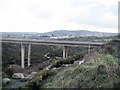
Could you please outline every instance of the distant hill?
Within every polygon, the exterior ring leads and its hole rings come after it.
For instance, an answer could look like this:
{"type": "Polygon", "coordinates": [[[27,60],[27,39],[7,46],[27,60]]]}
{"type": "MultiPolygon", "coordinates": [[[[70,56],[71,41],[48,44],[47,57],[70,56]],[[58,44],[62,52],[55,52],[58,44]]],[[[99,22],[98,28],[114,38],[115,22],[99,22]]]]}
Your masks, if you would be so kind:
{"type": "Polygon", "coordinates": [[[69,35],[72,36],[70,35],[75,36],[94,36],[101,37],[105,36],[105,37],[109,36],[113,36],[118,35],[116,33],[112,33],[98,32],[94,31],[82,30],[71,31],[67,30],[58,30],[54,31],[40,34],[43,35],[48,35],[61,36],[69,35]]]}
{"type": "Polygon", "coordinates": [[[5,38],[20,38],[24,39],[22,38],[36,39],[49,39],[51,37],[63,37],[63,39],[66,35],[69,39],[69,37],[82,37],[91,36],[104,37],[115,36],[118,34],[116,33],[111,33],[99,32],[84,30],[78,30],[74,31],[76,30],[71,31],[67,30],[55,30],[57,31],[53,31],[44,33],[30,32],[2,32],[2,37],[5,38]]]}

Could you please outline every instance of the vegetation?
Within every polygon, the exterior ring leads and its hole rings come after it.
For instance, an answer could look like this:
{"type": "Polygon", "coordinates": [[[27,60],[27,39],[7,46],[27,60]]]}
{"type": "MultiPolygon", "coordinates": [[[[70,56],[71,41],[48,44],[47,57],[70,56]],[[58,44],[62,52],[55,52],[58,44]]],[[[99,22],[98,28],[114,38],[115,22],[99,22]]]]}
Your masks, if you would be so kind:
{"type": "Polygon", "coordinates": [[[26,87],[33,90],[34,89],[39,89],[41,86],[42,80],[46,79],[46,77],[47,79],[49,75],[50,76],[54,74],[54,72],[49,70],[41,70],[43,71],[39,71],[35,78],[34,78],[27,83],[26,87]]]}
{"type": "MultiPolygon", "coordinates": [[[[37,75],[33,79],[28,81],[26,87],[33,90],[43,88],[120,88],[120,59],[119,61],[120,55],[119,41],[117,38],[116,40],[112,40],[104,46],[100,48],[94,48],[92,49],[90,54],[88,54],[87,48],[71,47],[69,47],[69,57],[65,59],[60,58],[58,57],[62,57],[62,47],[56,46],[50,46],[36,45],[32,46],[31,54],[31,58],[32,64],[30,67],[33,68],[33,66],[37,65],[36,63],[40,64],[41,63],[45,61],[47,61],[48,64],[51,65],[51,69],[47,70],[46,68],[45,70],[45,65],[39,67],[39,70],[37,75]],[[81,60],[84,59],[85,61],[83,64],[79,65],[73,65],[69,67],[64,67],[63,64],[72,64],[77,60],[81,60]],[[44,55],[49,52],[50,59],[47,59],[44,55]],[[53,68],[58,68],[59,66],[59,69],[53,70],[53,68]]],[[[3,51],[2,49],[3,57],[3,77],[11,77],[13,73],[17,72],[21,72],[24,70],[17,65],[13,65],[16,64],[16,63],[20,65],[20,45],[14,44],[7,44],[3,43],[3,51]]],[[[93,42],[95,38],[96,40],[96,37],[92,37],[92,38],[89,37],[93,42]]],[[[98,41],[103,39],[101,38],[97,38],[98,41]]],[[[78,36],[76,39],[77,40],[79,40],[78,36]]],[[[27,48],[25,54],[27,53],[27,48]]],[[[27,55],[25,59],[27,60],[27,55]]]]}
{"type": "Polygon", "coordinates": [[[54,67],[60,67],[64,64],[73,64],[74,62],[74,61],[78,60],[82,60],[82,59],[85,54],[86,53],[77,53],[72,56],[67,57],[69,58],[63,59],[59,59],[54,62],[51,67],[53,68],[54,67]]]}
{"type": "Polygon", "coordinates": [[[71,64],[79,57],[84,59],[86,55],[84,54],[80,56],[80,54],[74,55],[64,60],[57,60],[53,65],[53,67],[60,67],[62,68],[55,74],[51,76],[48,77],[48,78],[41,81],[39,88],[120,88],[120,67],[118,61],[120,60],[115,56],[114,55],[116,48],[113,47],[117,46],[112,44],[115,43],[111,41],[109,45],[105,46],[104,46],[100,49],[98,49],[98,55],[94,54],[96,53],[90,54],[93,56],[91,56],[88,54],[89,57],[86,58],[92,57],[89,60],[85,62],[84,63],[84,64],[76,66],[68,67],[61,67],[62,65],[63,64],[71,64]]]}
{"type": "Polygon", "coordinates": [[[49,78],[43,85],[43,88],[58,88],[56,87],[63,88],[61,87],[68,88],[101,88],[99,87],[104,88],[115,88],[115,87],[117,88],[120,83],[119,84],[120,80],[119,77],[120,77],[117,70],[119,66],[118,65],[117,61],[115,61],[115,60],[112,56],[108,54],[109,55],[103,55],[103,57],[99,58],[95,59],[97,60],[92,60],[82,65],[80,65],[73,67],[69,67],[65,68],[59,72],[54,76],[49,78]]]}

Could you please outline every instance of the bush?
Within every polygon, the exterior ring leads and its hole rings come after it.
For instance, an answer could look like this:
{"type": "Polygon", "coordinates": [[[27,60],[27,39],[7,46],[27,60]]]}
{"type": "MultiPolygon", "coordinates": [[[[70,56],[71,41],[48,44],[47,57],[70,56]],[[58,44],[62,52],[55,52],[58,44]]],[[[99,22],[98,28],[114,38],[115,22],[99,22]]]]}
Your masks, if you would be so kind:
{"type": "Polygon", "coordinates": [[[109,54],[107,55],[106,55],[103,57],[102,58],[103,62],[108,65],[111,66],[117,65],[117,62],[115,58],[114,60],[114,57],[109,54]]]}
{"type": "Polygon", "coordinates": [[[5,73],[11,77],[14,73],[18,73],[23,71],[23,68],[21,66],[13,64],[14,65],[9,65],[9,66],[5,72],[7,72],[5,73]]]}
{"type": "Polygon", "coordinates": [[[55,67],[59,67],[63,65],[62,64],[61,60],[57,60],[52,64],[51,68],[55,67]]]}
{"type": "Polygon", "coordinates": [[[73,55],[73,58],[76,60],[78,60],[84,57],[85,53],[77,53],[73,55]]]}
{"type": "Polygon", "coordinates": [[[39,72],[36,76],[37,77],[42,76],[42,79],[45,79],[54,74],[54,72],[50,70],[43,70],[39,72]]]}
{"type": "Polygon", "coordinates": [[[83,57],[85,53],[77,53],[72,56],[70,56],[65,59],[61,59],[57,60],[53,63],[52,68],[55,67],[60,67],[64,64],[73,64],[75,60],[79,60],[79,59],[83,58],[83,57]]]}
{"type": "Polygon", "coordinates": [[[50,70],[43,70],[37,73],[39,74],[35,75],[37,76],[35,77],[31,80],[28,82],[26,86],[31,89],[34,89],[35,90],[35,88],[39,89],[41,86],[41,84],[42,80],[43,80],[54,74],[54,72],[50,70]]]}
{"type": "Polygon", "coordinates": [[[26,87],[31,89],[32,90],[39,89],[41,87],[42,77],[43,76],[38,76],[28,82],[27,83],[26,87]]]}
{"type": "Polygon", "coordinates": [[[106,67],[106,66],[101,64],[101,65],[98,66],[97,70],[97,74],[107,74],[106,70],[107,72],[106,67]]]}

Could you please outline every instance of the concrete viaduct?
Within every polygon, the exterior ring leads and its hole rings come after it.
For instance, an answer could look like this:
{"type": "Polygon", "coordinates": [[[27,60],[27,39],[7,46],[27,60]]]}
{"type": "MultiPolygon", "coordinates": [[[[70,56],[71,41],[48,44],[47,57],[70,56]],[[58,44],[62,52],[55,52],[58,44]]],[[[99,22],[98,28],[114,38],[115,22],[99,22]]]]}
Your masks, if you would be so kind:
{"type": "Polygon", "coordinates": [[[90,54],[90,48],[92,47],[101,46],[105,44],[106,43],[98,42],[82,42],[78,41],[80,42],[76,41],[65,41],[51,40],[36,40],[22,39],[14,39],[2,38],[2,40],[0,40],[0,42],[7,43],[17,43],[21,44],[21,65],[24,69],[25,65],[24,64],[24,60],[25,54],[24,56],[25,52],[25,44],[28,44],[28,66],[30,66],[30,56],[31,48],[31,44],[35,44],[48,45],[58,45],[63,46],[63,57],[64,59],[67,58],[68,52],[67,53],[68,47],[69,46],[75,46],[88,47],[88,51],[90,54]]]}

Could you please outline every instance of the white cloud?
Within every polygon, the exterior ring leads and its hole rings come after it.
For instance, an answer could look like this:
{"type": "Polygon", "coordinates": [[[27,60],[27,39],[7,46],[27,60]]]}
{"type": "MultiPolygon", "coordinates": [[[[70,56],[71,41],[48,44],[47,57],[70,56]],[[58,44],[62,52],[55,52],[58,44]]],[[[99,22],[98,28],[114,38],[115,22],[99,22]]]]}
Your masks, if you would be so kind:
{"type": "Polygon", "coordinates": [[[1,0],[0,3],[0,28],[1,32],[6,31],[16,31],[16,32],[20,31],[29,32],[27,31],[34,32],[45,32],[55,30],[66,29],[71,30],[75,30],[75,29],[79,30],[84,29],[96,31],[115,32],[117,32],[117,21],[118,17],[116,12],[118,0],[74,0],[1,0]]]}

